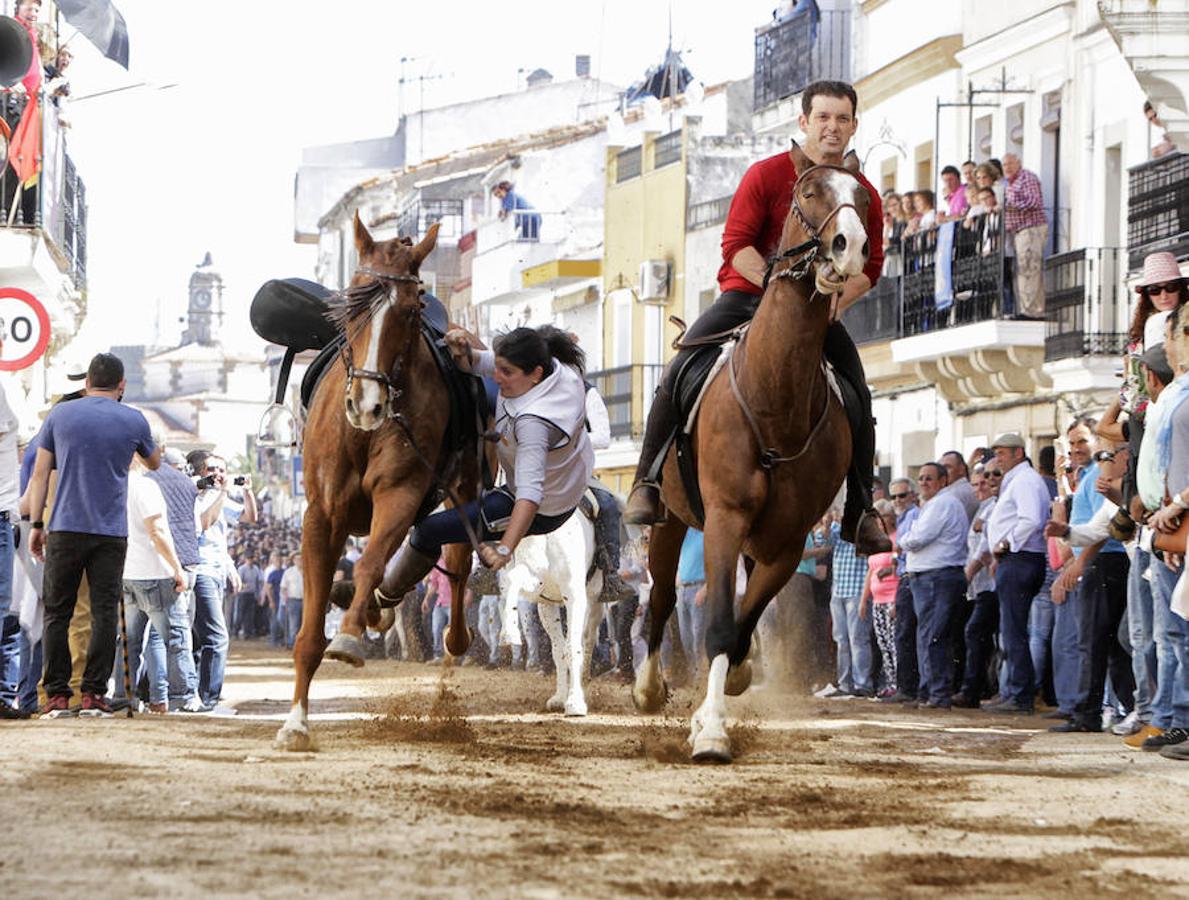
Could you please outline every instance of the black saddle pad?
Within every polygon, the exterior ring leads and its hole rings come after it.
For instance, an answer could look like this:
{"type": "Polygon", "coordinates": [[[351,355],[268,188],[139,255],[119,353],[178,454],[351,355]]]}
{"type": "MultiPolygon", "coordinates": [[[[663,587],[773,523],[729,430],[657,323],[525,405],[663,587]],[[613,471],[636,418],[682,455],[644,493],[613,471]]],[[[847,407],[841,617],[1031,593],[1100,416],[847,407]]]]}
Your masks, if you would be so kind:
{"type": "Polygon", "coordinates": [[[721,351],[721,346],[707,346],[695,350],[681,362],[675,376],[673,395],[683,425],[687,419],[706,379],[721,351]]]}
{"type": "Polygon", "coordinates": [[[325,318],[326,302],[331,292],[320,284],[299,278],[269,280],[257,292],[250,307],[250,319],[253,329],[263,339],[297,351],[320,349],[332,343],[338,335],[338,329],[325,318]]]}
{"type": "Polygon", "coordinates": [[[344,337],[341,333],[336,333],[336,337],[321,350],[307,369],[303,376],[300,389],[300,398],[303,411],[308,412],[314,394],[322,379],[339,356],[340,350],[344,337]]]}

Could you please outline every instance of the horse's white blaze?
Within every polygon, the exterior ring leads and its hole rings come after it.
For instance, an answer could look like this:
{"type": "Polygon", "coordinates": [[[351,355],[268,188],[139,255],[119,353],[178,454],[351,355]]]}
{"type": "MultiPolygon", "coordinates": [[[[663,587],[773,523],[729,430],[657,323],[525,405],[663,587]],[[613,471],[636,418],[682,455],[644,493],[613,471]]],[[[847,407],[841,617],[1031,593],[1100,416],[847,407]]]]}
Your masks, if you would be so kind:
{"type": "MultiPolygon", "coordinates": [[[[357,412],[362,423],[374,428],[378,427],[383,419],[373,417],[372,410],[378,405],[382,406],[385,399],[384,387],[378,381],[368,378],[355,380],[359,387],[356,403],[357,412]]],[[[363,368],[373,372],[378,371],[378,360],[384,321],[391,305],[387,302],[380,306],[371,320],[367,352],[363,368]]]]}
{"type": "MultiPolygon", "coordinates": [[[[862,272],[865,262],[862,252],[863,245],[869,240],[865,224],[854,209],[848,207],[841,210],[835,218],[835,234],[844,235],[848,242],[842,254],[834,254],[832,248],[827,248],[832,258],[834,267],[841,275],[848,276],[858,275],[862,272]]],[[[858,197],[858,191],[865,190],[861,183],[841,172],[831,171],[828,175],[828,184],[838,203],[855,203],[858,197]]]]}

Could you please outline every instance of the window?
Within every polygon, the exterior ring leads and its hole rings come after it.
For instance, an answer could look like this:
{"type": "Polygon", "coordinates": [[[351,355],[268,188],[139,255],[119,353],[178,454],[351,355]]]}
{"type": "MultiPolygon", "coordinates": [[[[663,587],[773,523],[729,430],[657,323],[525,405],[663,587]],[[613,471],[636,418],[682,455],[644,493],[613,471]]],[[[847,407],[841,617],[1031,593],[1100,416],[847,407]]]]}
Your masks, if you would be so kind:
{"type": "Polygon", "coordinates": [[[658,169],[676,162],[680,161],[682,149],[682,133],[680,129],[664,135],[656,139],[654,143],[654,169],[658,169]]]}
{"type": "Polygon", "coordinates": [[[623,182],[641,174],[641,147],[637,146],[620,151],[616,157],[616,182],[623,182]]]}

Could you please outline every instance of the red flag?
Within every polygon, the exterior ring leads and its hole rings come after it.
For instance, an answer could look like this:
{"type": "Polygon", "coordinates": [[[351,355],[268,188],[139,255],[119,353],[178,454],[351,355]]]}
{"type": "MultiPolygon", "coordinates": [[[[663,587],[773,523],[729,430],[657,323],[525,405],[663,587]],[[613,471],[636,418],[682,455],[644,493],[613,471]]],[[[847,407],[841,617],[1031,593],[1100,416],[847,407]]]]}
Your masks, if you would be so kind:
{"type": "Polygon", "coordinates": [[[8,160],[22,185],[27,186],[37,175],[40,168],[41,120],[38,100],[35,94],[30,96],[9,146],[8,160]]]}

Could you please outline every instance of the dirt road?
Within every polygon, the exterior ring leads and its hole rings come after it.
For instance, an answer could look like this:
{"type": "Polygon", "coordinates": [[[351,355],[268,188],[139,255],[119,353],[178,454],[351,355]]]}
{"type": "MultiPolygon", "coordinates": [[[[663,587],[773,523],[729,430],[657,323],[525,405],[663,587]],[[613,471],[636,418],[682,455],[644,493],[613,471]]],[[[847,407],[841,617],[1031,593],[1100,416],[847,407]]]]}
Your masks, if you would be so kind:
{"type": "Polygon", "coordinates": [[[684,740],[693,691],[677,691],[668,718],[644,719],[632,712],[627,687],[599,680],[591,690],[591,717],[576,721],[538,714],[553,685],[542,676],[373,661],[359,672],[328,662],[316,680],[312,710],[320,752],[290,755],[271,750],[271,738],[288,708],[290,661],[259,646],[237,645],[228,674],[228,693],[239,717],[36,721],[0,724],[1,893],[6,897],[253,896],[779,897],[932,896],[1189,896],[1189,765],[1126,750],[1111,736],[1049,735],[1037,720],[893,710],[865,701],[823,703],[757,692],[731,702],[737,760],[731,767],[690,766],[684,740]]]}

